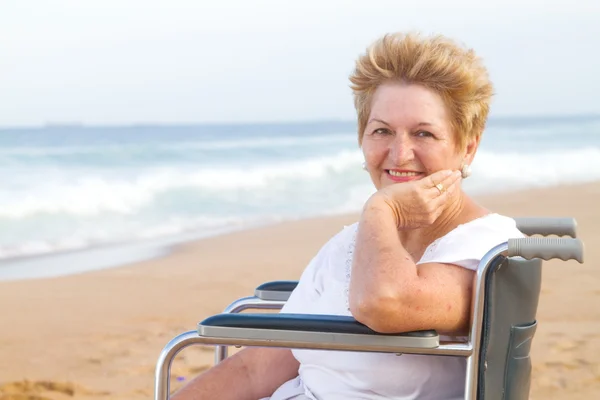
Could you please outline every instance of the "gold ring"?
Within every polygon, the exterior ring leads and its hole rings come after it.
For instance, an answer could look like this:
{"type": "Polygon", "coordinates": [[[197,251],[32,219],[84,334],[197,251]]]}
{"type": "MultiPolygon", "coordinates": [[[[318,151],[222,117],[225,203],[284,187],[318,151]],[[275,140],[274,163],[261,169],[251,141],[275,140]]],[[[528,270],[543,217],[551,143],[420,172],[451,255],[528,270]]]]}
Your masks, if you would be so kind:
{"type": "Polygon", "coordinates": [[[444,191],[445,190],[443,184],[441,183],[439,183],[434,186],[439,190],[440,194],[441,195],[444,191]]]}

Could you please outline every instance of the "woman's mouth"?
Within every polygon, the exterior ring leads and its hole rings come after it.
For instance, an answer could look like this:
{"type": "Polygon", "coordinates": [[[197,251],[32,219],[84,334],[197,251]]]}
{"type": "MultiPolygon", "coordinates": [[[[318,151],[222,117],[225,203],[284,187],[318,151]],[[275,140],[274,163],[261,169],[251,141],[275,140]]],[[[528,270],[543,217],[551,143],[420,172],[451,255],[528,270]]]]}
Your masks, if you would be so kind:
{"type": "Polygon", "coordinates": [[[390,175],[399,177],[412,176],[416,176],[420,174],[421,173],[415,172],[403,172],[391,170],[387,170],[390,175]]]}
{"type": "Polygon", "coordinates": [[[387,174],[390,178],[391,179],[397,182],[404,182],[417,179],[424,175],[420,172],[410,171],[387,170],[385,170],[387,174]]]}

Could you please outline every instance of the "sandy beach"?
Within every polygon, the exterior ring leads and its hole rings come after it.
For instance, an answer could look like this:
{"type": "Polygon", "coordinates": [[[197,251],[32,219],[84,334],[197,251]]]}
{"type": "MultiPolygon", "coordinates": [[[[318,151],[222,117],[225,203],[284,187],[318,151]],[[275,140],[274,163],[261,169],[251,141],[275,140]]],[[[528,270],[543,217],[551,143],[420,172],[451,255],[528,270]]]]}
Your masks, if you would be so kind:
{"type": "MultiPolygon", "coordinates": [[[[297,279],[308,261],[325,242],[345,225],[356,221],[356,214],[284,223],[207,239],[179,246],[167,257],[115,268],[57,278],[8,282],[0,282],[0,400],[35,400],[90,399],[139,400],[152,398],[154,368],[157,357],[165,343],[179,333],[193,329],[199,320],[219,312],[235,299],[252,293],[255,286],[266,281],[280,279],[297,279]]],[[[579,221],[579,234],[586,244],[586,263],[552,261],[545,264],[542,293],[538,314],[539,326],[533,346],[534,372],[531,399],[587,399],[600,397],[600,212],[600,182],[574,186],[530,190],[512,194],[502,194],[479,197],[480,202],[494,211],[512,216],[573,216],[579,221]]],[[[184,350],[175,361],[172,370],[174,388],[182,383],[174,378],[187,379],[209,367],[213,358],[213,348],[194,347],[184,350]]]]}

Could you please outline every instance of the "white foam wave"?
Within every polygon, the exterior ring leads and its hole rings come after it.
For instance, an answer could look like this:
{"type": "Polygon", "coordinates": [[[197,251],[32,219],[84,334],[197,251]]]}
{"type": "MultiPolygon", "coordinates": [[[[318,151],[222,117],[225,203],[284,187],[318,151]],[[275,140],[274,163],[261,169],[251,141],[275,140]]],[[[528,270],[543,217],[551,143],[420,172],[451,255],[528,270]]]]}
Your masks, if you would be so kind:
{"type": "MultiPolygon", "coordinates": [[[[55,177],[53,181],[38,182],[34,185],[9,193],[0,194],[0,218],[19,219],[41,214],[64,214],[76,216],[97,216],[107,212],[125,215],[135,214],[143,207],[153,204],[157,196],[175,191],[192,190],[202,194],[207,198],[240,195],[267,190],[278,191],[278,196],[285,196],[285,192],[301,181],[305,187],[326,185],[333,180],[337,181],[349,174],[361,174],[360,165],[362,158],[360,151],[344,150],[332,156],[314,158],[286,163],[276,163],[251,166],[234,166],[223,168],[201,168],[197,170],[173,167],[154,170],[146,170],[136,176],[127,178],[88,175],[64,178],[55,177]]],[[[588,181],[600,179],[600,148],[586,148],[576,150],[548,152],[535,154],[479,152],[473,165],[474,173],[468,184],[479,191],[496,190],[500,187],[513,187],[544,186],[588,181]]]]}
{"type": "Polygon", "coordinates": [[[524,154],[515,152],[507,153],[495,153],[488,151],[480,151],[473,164],[473,178],[488,182],[489,189],[493,188],[496,182],[506,182],[521,186],[550,186],[560,184],[567,184],[591,181],[600,179],[600,148],[592,147],[563,151],[557,150],[534,154],[524,154]]]}
{"type": "Polygon", "coordinates": [[[208,193],[232,190],[248,190],[266,188],[273,184],[320,179],[329,174],[339,174],[360,164],[361,156],[358,151],[343,151],[333,156],[313,158],[284,164],[267,164],[254,167],[204,168],[196,170],[169,168],[147,171],[143,174],[132,178],[108,178],[100,176],[85,176],[73,179],[60,179],[54,182],[45,182],[41,185],[29,188],[23,193],[13,193],[0,201],[3,205],[0,209],[0,217],[18,219],[41,213],[51,214],[62,213],[80,216],[92,216],[107,212],[123,214],[132,214],[144,206],[150,204],[157,195],[173,190],[194,188],[208,193]]]}

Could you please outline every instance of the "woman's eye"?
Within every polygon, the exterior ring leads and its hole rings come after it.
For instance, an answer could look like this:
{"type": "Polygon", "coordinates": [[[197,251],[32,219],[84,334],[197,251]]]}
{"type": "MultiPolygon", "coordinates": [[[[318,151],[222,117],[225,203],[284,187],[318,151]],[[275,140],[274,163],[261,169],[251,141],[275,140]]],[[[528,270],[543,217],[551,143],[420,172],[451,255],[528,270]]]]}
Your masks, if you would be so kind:
{"type": "Polygon", "coordinates": [[[431,133],[427,131],[418,131],[416,134],[421,137],[432,137],[435,136],[431,133]]]}
{"type": "Polygon", "coordinates": [[[383,128],[379,128],[375,130],[374,129],[373,133],[378,134],[382,134],[384,135],[389,133],[389,131],[387,129],[383,128]]]}

